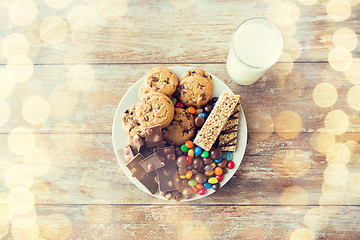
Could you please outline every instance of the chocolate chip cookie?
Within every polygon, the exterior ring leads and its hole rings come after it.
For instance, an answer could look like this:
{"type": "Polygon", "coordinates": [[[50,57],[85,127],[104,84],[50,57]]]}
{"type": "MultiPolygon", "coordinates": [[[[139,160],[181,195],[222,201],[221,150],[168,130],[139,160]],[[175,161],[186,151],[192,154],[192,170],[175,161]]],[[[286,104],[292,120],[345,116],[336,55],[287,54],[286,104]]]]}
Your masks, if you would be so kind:
{"type": "Polygon", "coordinates": [[[175,73],[171,70],[167,68],[163,67],[157,67],[152,69],[147,73],[147,74],[144,80],[143,86],[140,88],[139,92],[139,96],[143,93],[147,93],[152,91],[162,93],[168,96],[169,97],[176,91],[178,84],[178,78],[175,73]]]}
{"type": "Polygon", "coordinates": [[[138,103],[126,111],[123,115],[123,123],[124,129],[128,131],[130,138],[138,134],[142,137],[146,136],[145,135],[145,129],[152,126],[159,125],[163,128],[169,125],[173,118],[174,114],[174,107],[172,102],[168,97],[161,93],[155,92],[150,92],[139,99],[138,103]]]}
{"type": "Polygon", "coordinates": [[[199,107],[204,105],[207,104],[211,97],[213,89],[213,87],[212,83],[202,76],[195,75],[193,76],[189,76],[181,80],[177,89],[178,94],[181,101],[181,102],[187,106],[190,106],[199,107]]]}
{"type": "Polygon", "coordinates": [[[201,69],[191,69],[189,70],[182,75],[179,80],[180,81],[187,77],[192,76],[196,76],[194,75],[200,76],[205,78],[212,84],[213,84],[212,77],[210,74],[205,71],[201,69]]]}
{"type": "Polygon", "coordinates": [[[175,112],[174,117],[170,125],[165,128],[162,129],[163,137],[163,138],[168,144],[173,145],[177,145],[179,146],[188,140],[193,138],[195,134],[195,130],[194,118],[192,114],[188,113],[185,109],[179,108],[175,108],[175,112]]]}

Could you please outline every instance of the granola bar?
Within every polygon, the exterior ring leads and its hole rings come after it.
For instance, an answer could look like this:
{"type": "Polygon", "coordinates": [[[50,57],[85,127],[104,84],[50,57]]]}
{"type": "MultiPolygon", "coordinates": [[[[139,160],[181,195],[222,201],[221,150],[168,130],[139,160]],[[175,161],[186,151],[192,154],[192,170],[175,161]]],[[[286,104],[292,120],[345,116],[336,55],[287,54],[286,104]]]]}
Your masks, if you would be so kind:
{"type": "Polygon", "coordinates": [[[219,136],[219,148],[223,151],[229,151],[234,152],[236,149],[238,133],[238,128],[240,109],[240,101],[235,108],[232,114],[222,130],[219,136]]]}

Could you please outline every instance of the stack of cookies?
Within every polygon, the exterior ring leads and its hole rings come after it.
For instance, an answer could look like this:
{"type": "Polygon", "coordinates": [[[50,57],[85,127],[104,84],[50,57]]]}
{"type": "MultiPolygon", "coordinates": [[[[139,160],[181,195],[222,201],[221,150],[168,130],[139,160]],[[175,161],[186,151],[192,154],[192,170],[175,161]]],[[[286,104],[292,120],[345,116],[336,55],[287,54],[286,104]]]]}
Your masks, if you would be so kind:
{"type": "Polygon", "coordinates": [[[120,156],[134,176],[153,194],[158,190],[168,199],[190,198],[194,192],[202,195],[206,193],[206,189],[211,188],[215,191],[220,188],[220,183],[228,169],[232,169],[234,165],[230,153],[236,150],[238,121],[240,104],[240,96],[225,92],[218,97],[211,98],[213,91],[213,80],[210,74],[201,69],[191,69],[185,72],[180,78],[170,69],[163,67],[157,67],[150,70],[145,77],[139,91],[139,101],[124,112],[122,118],[122,127],[129,135],[129,145],[119,151],[120,156]]]}

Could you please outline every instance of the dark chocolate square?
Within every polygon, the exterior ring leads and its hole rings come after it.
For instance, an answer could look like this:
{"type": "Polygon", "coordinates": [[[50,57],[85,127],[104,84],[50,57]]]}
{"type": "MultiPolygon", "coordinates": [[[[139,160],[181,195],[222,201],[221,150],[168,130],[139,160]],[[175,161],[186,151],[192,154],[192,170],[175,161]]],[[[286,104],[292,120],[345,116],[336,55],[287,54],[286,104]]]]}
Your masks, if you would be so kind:
{"type": "Polygon", "coordinates": [[[152,194],[156,193],[158,189],[158,184],[155,179],[156,177],[156,173],[154,170],[153,172],[147,173],[145,175],[140,181],[152,194]]]}
{"type": "Polygon", "coordinates": [[[165,145],[165,143],[163,140],[162,136],[161,127],[160,125],[155,125],[157,126],[150,127],[145,129],[145,136],[146,146],[149,147],[161,147],[165,145]]]}
{"type": "Polygon", "coordinates": [[[177,190],[175,182],[175,180],[177,176],[177,167],[174,160],[173,162],[168,162],[165,166],[159,169],[157,169],[157,176],[159,185],[159,189],[161,192],[165,192],[177,190]]]}
{"type": "Polygon", "coordinates": [[[165,162],[168,161],[172,161],[176,159],[174,146],[168,146],[170,147],[166,147],[154,149],[154,150],[159,156],[161,161],[165,162]]]}
{"type": "Polygon", "coordinates": [[[130,145],[127,145],[125,148],[118,150],[119,155],[122,160],[124,163],[128,163],[130,161],[135,157],[134,154],[134,153],[130,145]]]}
{"type": "Polygon", "coordinates": [[[164,166],[165,164],[160,160],[159,155],[155,152],[140,162],[139,163],[145,171],[146,172],[148,173],[156,170],[164,166]]]}
{"type": "Polygon", "coordinates": [[[126,165],[131,172],[133,176],[139,180],[140,180],[144,177],[146,173],[144,169],[143,169],[139,163],[141,161],[145,158],[144,157],[142,154],[139,153],[126,165]]]}

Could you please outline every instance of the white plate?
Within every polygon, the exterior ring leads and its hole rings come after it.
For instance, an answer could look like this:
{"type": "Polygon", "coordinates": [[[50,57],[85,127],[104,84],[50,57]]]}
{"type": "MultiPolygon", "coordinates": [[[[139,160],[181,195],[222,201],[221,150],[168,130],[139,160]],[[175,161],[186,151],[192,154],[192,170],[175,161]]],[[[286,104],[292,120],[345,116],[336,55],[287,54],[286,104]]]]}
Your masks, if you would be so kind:
{"type": "MultiPolygon", "coordinates": [[[[127,133],[121,128],[121,117],[124,111],[132,105],[136,104],[138,100],[138,90],[142,83],[144,78],[144,76],[134,84],[125,94],[119,104],[116,111],[113,122],[112,134],[113,146],[117,160],[124,173],[135,185],[148,194],[167,201],[164,197],[161,196],[159,192],[152,194],[134,177],[133,178],[130,171],[119,157],[118,150],[125,147],[127,144],[127,133]]],[[[242,107],[240,110],[237,150],[233,154],[233,162],[235,163],[235,167],[224,174],[224,178],[220,185],[222,187],[228,182],[235,173],[237,169],[240,165],[244,155],[247,141],[247,128],[245,116],[242,107]]],[[[224,91],[232,92],[230,88],[222,81],[211,73],[209,73],[212,77],[214,86],[213,97],[218,97],[224,91]]],[[[183,73],[192,68],[192,67],[179,66],[169,67],[169,68],[174,71],[179,78],[183,73]]],[[[191,199],[182,199],[182,201],[190,201],[199,199],[208,196],[215,191],[211,189],[207,189],[207,193],[204,195],[194,194],[191,199]]]]}

